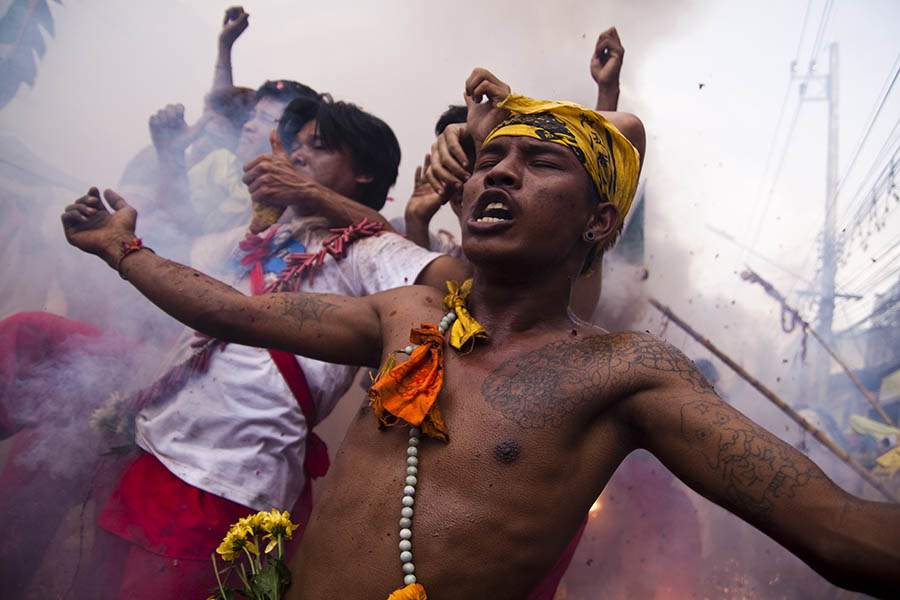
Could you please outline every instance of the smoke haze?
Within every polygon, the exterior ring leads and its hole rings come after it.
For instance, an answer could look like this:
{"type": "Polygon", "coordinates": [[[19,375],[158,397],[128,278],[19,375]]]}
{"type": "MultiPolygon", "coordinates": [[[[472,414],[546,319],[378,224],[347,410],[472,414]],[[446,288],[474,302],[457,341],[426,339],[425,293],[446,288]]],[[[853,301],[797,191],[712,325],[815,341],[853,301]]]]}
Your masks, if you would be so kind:
{"type": "MultiPolygon", "coordinates": [[[[729,403],[809,455],[846,490],[874,499],[878,496],[771,404],[645,302],[655,296],[796,408],[822,408],[831,413],[866,412],[867,406],[852,389],[828,407],[808,393],[813,361],[800,358],[800,332],[782,332],[779,306],[759,288],[737,277],[747,264],[765,276],[811,319],[810,291],[818,277],[818,238],[824,218],[825,110],[814,102],[797,114],[791,145],[778,136],[779,115],[785,105],[788,123],[799,100],[790,62],[799,57],[794,76],[806,73],[825,2],[677,3],[663,1],[461,2],[439,5],[398,1],[306,3],[279,1],[245,3],[251,24],[233,49],[234,84],[255,88],[268,79],[293,79],[361,106],[391,124],[404,151],[399,178],[384,213],[399,217],[412,189],[413,172],[431,146],[435,119],[450,103],[461,103],[463,82],[474,66],[486,66],[522,94],[594,104],[596,89],[587,69],[597,33],[616,24],[626,50],[619,108],[642,117],[648,138],[642,177],[646,211],[642,263],[634,266],[614,254],[605,260],[603,297],[594,321],[610,329],[648,330],[665,338],[694,359],[709,359],[718,373],[717,389],[729,403]]],[[[57,446],[32,446],[18,459],[55,476],[85,470],[83,459],[100,446],[76,416],[101,406],[111,391],[136,388],[180,329],[95,258],[71,249],[63,238],[58,214],[90,185],[115,188],[127,162],[150,143],[147,119],[168,103],[183,102],[188,123],[198,119],[212,79],[217,37],[226,2],[161,0],[152,3],[82,0],[49,6],[54,25],[32,87],[23,84],[0,113],[0,248],[3,252],[0,318],[24,311],[45,311],[96,327],[131,345],[127,362],[114,360],[109,351],[78,342],[85,356],[21,375],[42,385],[35,396],[59,396],[59,410],[48,416],[19,405],[23,421],[52,419],[57,446]]],[[[652,458],[638,453],[623,465],[600,502],[557,598],[655,597],[637,581],[658,583],[656,589],[689,590],[698,598],[848,598],[767,538],[690,491],[652,458]],[[685,567],[684,556],[700,559],[685,567]]],[[[841,173],[851,167],[852,153],[893,58],[900,52],[898,2],[838,3],[823,29],[822,40],[841,43],[841,173]]],[[[896,94],[889,98],[845,184],[850,191],[867,181],[863,177],[900,113],[896,94]]],[[[856,248],[837,280],[852,283],[850,271],[870,264],[876,243],[871,251],[856,248]]],[[[138,231],[164,257],[180,242],[158,228],[149,236],[138,231]]],[[[835,329],[846,327],[861,314],[853,300],[839,300],[835,329]]],[[[878,234],[883,241],[900,238],[900,221],[893,216],[878,234]]],[[[459,232],[452,213],[445,207],[431,226],[459,232]]],[[[344,430],[335,425],[330,447],[336,450],[344,430]]],[[[139,207],[141,191],[119,190],[139,207]]],[[[828,70],[819,44],[819,71],[828,70]]],[[[854,368],[862,366],[864,352],[856,352],[854,368]]],[[[852,212],[849,199],[838,214],[852,212]]],[[[342,408],[332,421],[348,418],[342,408]]]]}

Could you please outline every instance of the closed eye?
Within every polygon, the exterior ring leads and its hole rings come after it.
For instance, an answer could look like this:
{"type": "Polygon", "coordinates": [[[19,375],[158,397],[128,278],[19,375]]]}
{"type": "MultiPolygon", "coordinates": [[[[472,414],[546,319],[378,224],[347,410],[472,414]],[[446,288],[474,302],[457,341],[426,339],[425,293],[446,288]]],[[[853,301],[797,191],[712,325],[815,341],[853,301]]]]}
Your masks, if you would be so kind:
{"type": "Polygon", "coordinates": [[[533,167],[555,169],[561,169],[562,167],[558,164],[554,162],[542,160],[538,160],[530,162],[533,167]]]}
{"type": "Polygon", "coordinates": [[[491,156],[487,156],[485,157],[479,158],[475,165],[474,170],[478,171],[483,169],[490,168],[499,162],[499,158],[491,156]]]}

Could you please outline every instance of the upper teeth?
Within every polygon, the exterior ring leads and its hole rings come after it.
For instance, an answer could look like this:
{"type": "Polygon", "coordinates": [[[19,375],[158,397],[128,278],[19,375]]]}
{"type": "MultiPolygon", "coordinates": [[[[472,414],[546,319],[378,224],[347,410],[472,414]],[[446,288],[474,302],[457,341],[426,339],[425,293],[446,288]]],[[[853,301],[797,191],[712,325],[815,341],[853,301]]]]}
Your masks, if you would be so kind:
{"type": "MultiPolygon", "coordinates": [[[[507,206],[502,202],[496,201],[490,203],[483,208],[483,213],[487,213],[492,210],[497,210],[508,211],[507,206]]],[[[497,222],[505,220],[505,219],[487,215],[483,214],[484,215],[477,219],[478,222],[497,222]]]]}

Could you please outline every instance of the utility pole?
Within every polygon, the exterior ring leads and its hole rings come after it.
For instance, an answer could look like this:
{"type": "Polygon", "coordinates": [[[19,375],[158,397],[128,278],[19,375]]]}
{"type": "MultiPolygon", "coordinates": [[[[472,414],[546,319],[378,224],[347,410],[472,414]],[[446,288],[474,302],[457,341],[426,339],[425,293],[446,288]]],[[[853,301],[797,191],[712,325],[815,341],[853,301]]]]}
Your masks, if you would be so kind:
{"type": "MultiPolygon", "coordinates": [[[[823,75],[816,72],[816,64],[812,61],[800,85],[800,101],[826,101],[828,108],[828,117],[824,227],[822,238],[822,267],[816,287],[819,299],[815,328],[829,345],[833,344],[833,319],[835,299],[835,280],[837,265],[835,208],[838,173],[838,45],[835,41],[829,45],[828,73],[823,75]]],[[[811,394],[810,402],[824,401],[827,396],[827,384],[830,371],[830,359],[824,351],[814,350],[812,354],[811,380],[805,385],[811,394]]]]}
{"type": "Polygon", "coordinates": [[[829,344],[833,343],[833,318],[835,298],[835,283],[837,260],[836,252],[835,213],[836,194],[838,179],[838,45],[833,41],[829,46],[829,66],[826,83],[826,97],[828,104],[828,122],[825,213],[823,237],[823,263],[821,279],[821,294],[817,329],[829,344]]]}

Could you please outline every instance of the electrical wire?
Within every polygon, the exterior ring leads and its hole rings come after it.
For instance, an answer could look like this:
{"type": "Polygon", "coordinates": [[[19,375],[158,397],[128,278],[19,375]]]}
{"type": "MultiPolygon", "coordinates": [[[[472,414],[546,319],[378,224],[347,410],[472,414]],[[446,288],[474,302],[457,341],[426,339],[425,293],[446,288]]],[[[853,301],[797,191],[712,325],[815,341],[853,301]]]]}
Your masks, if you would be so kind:
{"type": "Polygon", "coordinates": [[[864,131],[854,148],[851,154],[852,158],[843,175],[839,178],[832,203],[837,198],[839,194],[861,154],[862,148],[872,131],[875,123],[884,107],[890,93],[897,81],[900,74],[900,54],[899,52],[879,95],[864,131]]]}

